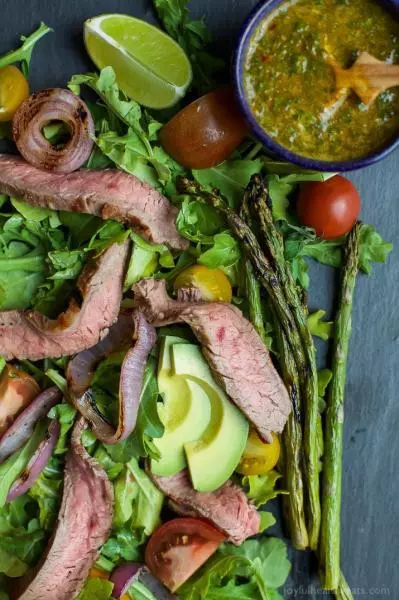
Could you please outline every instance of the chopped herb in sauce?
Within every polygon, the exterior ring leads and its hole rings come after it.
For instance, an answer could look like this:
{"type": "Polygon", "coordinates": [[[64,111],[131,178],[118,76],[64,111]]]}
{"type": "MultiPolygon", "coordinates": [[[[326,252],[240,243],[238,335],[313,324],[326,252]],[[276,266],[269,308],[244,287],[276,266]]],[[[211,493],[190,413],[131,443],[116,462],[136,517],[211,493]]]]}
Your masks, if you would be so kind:
{"type": "Polygon", "coordinates": [[[399,87],[393,88],[384,93],[369,107],[363,105],[353,92],[341,97],[337,94],[334,73],[327,60],[328,54],[344,67],[349,68],[360,53],[365,50],[380,60],[399,64],[399,25],[387,11],[375,0],[298,0],[294,2],[285,2],[263,22],[254,36],[247,58],[245,80],[247,96],[254,114],[261,125],[278,143],[296,153],[321,160],[346,160],[365,156],[386,144],[399,129],[399,87]]]}

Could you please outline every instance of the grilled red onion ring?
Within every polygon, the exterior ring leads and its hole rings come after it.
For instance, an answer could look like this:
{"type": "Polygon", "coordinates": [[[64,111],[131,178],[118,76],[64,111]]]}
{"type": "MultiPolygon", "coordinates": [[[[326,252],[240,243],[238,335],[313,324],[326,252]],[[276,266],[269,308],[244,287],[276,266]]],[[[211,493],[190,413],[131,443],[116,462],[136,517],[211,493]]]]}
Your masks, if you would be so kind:
{"type": "Polygon", "coordinates": [[[53,420],[50,424],[45,437],[28,463],[25,469],[19,478],[15,481],[10,490],[7,497],[7,501],[10,502],[27,492],[33,485],[48,463],[56,444],[60,434],[60,427],[57,420],[53,420]]]}
{"type": "Polygon", "coordinates": [[[59,389],[55,386],[45,390],[34,399],[29,406],[26,407],[0,439],[0,464],[14,452],[20,448],[30,437],[37,422],[45,417],[51,408],[61,400],[62,395],[59,389]]]}
{"type": "Polygon", "coordinates": [[[177,596],[170,593],[163,585],[163,584],[154,577],[146,566],[138,563],[125,563],[114,570],[109,580],[114,584],[112,595],[118,600],[126,593],[131,585],[136,581],[138,581],[146,586],[157,600],[177,600],[177,596]]]}
{"type": "Polygon", "coordinates": [[[89,157],[93,147],[93,141],[90,136],[94,135],[94,123],[90,112],[85,103],[77,96],[68,90],[59,88],[51,88],[32,95],[23,102],[14,115],[12,127],[13,137],[19,151],[27,161],[37,167],[56,172],[69,173],[79,168],[89,157]],[[67,125],[70,133],[70,138],[63,148],[57,148],[44,138],[42,132],[43,128],[52,121],[62,121],[67,125]]]}
{"type": "Polygon", "coordinates": [[[90,386],[96,365],[110,354],[130,345],[134,330],[134,320],[132,314],[120,314],[116,323],[110,327],[107,335],[99,342],[94,346],[77,354],[68,364],[66,375],[68,383],[70,395],[79,396],[85,392],[90,386]]]}
{"type": "MultiPolygon", "coordinates": [[[[80,394],[73,393],[74,388],[82,390],[80,383],[71,383],[71,370],[68,374],[70,387],[69,397],[77,409],[89,422],[96,437],[101,441],[108,444],[115,444],[126,439],[133,431],[135,427],[138,413],[143,376],[148,356],[156,341],[156,335],[155,328],[147,323],[142,313],[136,313],[134,317],[135,323],[135,335],[136,341],[133,347],[128,350],[121,367],[119,394],[119,418],[118,427],[116,431],[112,425],[106,421],[102,414],[98,411],[90,388],[80,394]]],[[[86,381],[81,374],[81,382],[86,381]]]]}

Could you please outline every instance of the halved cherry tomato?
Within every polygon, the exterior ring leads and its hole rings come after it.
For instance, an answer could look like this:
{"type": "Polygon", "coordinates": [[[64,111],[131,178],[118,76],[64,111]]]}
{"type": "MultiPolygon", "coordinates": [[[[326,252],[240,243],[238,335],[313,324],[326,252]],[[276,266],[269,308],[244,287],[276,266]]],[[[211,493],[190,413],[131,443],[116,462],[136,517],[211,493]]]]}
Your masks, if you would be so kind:
{"type": "Polygon", "coordinates": [[[4,122],[11,121],[17,109],[29,95],[29,86],[27,80],[19,69],[12,65],[10,65],[0,69],[0,122],[4,122]]]}
{"type": "Polygon", "coordinates": [[[36,381],[28,374],[11,365],[6,365],[3,370],[0,377],[0,435],[6,431],[16,417],[40,392],[40,388],[36,381]]]}
{"type": "Polygon", "coordinates": [[[278,461],[280,454],[280,443],[278,437],[273,433],[273,443],[267,443],[262,441],[254,430],[251,430],[246,447],[236,471],[244,475],[260,475],[268,472],[274,468],[278,461]]]}
{"type": "Polygon", "coordinates": [[[230,303],[232,299],[232,287],[229,280],[225,274],[221,269],[211,269],[203,265],[194,265],[187,268],[176,277],[174,284],[175,290],[185,287],[195,287],[200,290],[204,300],[212,302],[223,302],[230,303]]]}
{"type": "Polygon", "coordinates": [[[308,182],[301,185],[297,206],[297,212],[299,219],[304,225],[314,228],[318,236],[327,239],[333,239],[344,235],[350,231],[358,219],[361,205],[359,193],[353,183],[344,177],[337,175],[324,182],[308,182]]]}
{"type": "Polygon", "coordinates": [[[247,133],[247,127],[243,116],[236,101],[233,90],[229,88],[222,88],[201,97],[187,106],[176,115],[161,129],[159,134],[161,142],[168,153],[179,163],[188,168],[202,169],[214,166],[226,160],[242,141],[247,133]]]}
{"type": "Polygon", "coordinates": [[[167,522],[154,532],[147,545],[145,555],[145,562],[154,575],[173,593],[177,590],[210,557],[227,538],[222,533],[204,521],[190,518],[179,518],[167,522]]]}

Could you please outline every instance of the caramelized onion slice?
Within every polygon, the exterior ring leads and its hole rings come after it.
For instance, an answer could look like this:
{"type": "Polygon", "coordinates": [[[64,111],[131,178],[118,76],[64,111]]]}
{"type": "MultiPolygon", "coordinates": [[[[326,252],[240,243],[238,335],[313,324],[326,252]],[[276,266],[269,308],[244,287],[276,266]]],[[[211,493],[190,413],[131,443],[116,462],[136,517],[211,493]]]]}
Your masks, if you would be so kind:
{"type": "MultiPolygon", "coordinates": [[[[117,431],[109,424],[98,410],[90,388],[79,395],[73,392],[74,388],[82,391],[81,383],[85,381],[82,372],[80,376],[79,383],[71,384],[70,373],[69,369],[69,397],[77,409],[89,422],[96,437],[103,442],[109,444],[115,444],[126,439],[133,431],[135,427],[139,408],[143,377],[146,364],[149,354],[156,342],[156,333],[154,327],[147,322],[141,313],[136,313],[134,317],[135,325],[135,336],[136,340],[134,346],[129,349],[122,364],[121,370],[119,392],[119,419],[117,431]]],[[[90,378],[86,378],[87,383],[90,378]]]]}
{"type": "Polygon", "coordinates": [[[56,172],[68,173],[76,170],[84,164],[89,157],[93,147],[94,123],[89,109],[81,99],[68,90],[59,88],[50,88],[39,92],[32,95],[23,102],[14,115],[12,126],[13,137],[18,149],[24,158],[34,166],[56,172]],[[70,133],[70,138],[63,148],[57,148],[46,140],[42,132],[43,128],[53,121],[61,121],[65,123],[70,133]]]}
{"type": "Polygon", "coordinates": [[[37,422],[45,417],[51,408],[61,400],[62,394],[58,388],[54,386],[45,390],[32,401],[16,419],[13,423],[0,439],[0,464],[14,452],[20,448],[30,437],[37,422]]]}
{"type": "Polygon", "coordinates": [[[50,424],[47,433],[45,437],[38,447],[35,453],[29,462],[21,476],[15,481],[10,490],[7,497],[7,501],[10,502],[16,498],[24,494],[31,488],[42,472],[48,463],[55,447],[60,434],[60,427],[57,420],[53,420],[50,424]]]}

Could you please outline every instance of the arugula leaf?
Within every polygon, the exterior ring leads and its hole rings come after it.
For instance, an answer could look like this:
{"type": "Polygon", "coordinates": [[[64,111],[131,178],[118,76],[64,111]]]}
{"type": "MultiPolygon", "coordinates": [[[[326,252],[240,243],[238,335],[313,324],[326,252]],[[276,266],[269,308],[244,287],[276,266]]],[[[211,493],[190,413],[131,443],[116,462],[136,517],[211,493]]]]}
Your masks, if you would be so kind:
{"type": "Polygon", "coordinates": [[[262,580],[262,584],[267,588],[275,589],[281,587],[285,582],[288,576],[291,566],[287,558],[287,549],[284,541],[278,538],[263,538],[263,540],[248,540],[239,547],[235,547],[229,544],[224,544],[219,552],[224,556],[245,556],[251,564],[250,568],[241,570],[241,575],[249,577],[252,570],[255,571],[256,577],[262,580]]]}
{"type": "Polygon", "coordinates": [[[369,275],[372,271],[372,261],[376,262],[385,263],[389,254],[393,248],[393,244],[384,241],[380,234],[370,225],[363,224],[360,233],[359,263],[360,269],[369,275]]]}
{"type": "Polygon", "coordinates": [[[0,511],[0,573],[4,573],[11,577],[16,577],[25,573],[29,566],[33,566],[40,557],[43,551],[45,543],[45,532],[40,529],[38,521],[34,516],[35,512],[35,505],[28,496],[24,495],[16,499],[12,502],[5,505],[0,511]]]}
{"type": "Polygon", "coordinates": [[[61,500],[61,496],[64,476],[63,471],[64,463],[53,455],[49,462],[38,478],[28,492],[28,496],[37,502],[39,509],[39,521],[41,528],[47,531],[51,531],[58,517],[58,512],[61,500]]]}
{"type": "Polygon", "coordinates": [[[141,547],[147,538],[142,529],[136,529],[132,530],[129,525],[112,532],[110,537],[101,549],[101,555],[96,564],[99,568],[103,565],[111,566],[108,564],[110,563],[114,566],[123,561],[133,561],[137,562],[142,560],[142,549],[141,547]]]}
{"type": "Polygon", "coordinates": [[[256,507],[258,508],[281,494],[287,494],[287,492],[283,490],[275,489],[276,483],[282,476],[276,471],[273,470],[263,475],[244,476],[242,481],[243,485],[248,487],[246,494],[256,507]]]}
{"type": "Polygon", "coordinates": [[[214,235],[227,228],[227,225],[223,217],[211,206],[203,204],[199,201],[184,197],[176,222],[179,232],[188,239],[193,242],[198,242],[211,245],[213,243],[214,235]]]}
{"type": "Polygon", "coordinates": [[[39,222],[44,220],[48,217],[57,217],[57,212],[50,209],[32,206],[25,202],[13,197],[10,198],[10,199],[13,206],[24,218],[33,221],[39,222]]]}
{"type": "Polygon", "coordinates": [[[76,598],[76,600],[108,600],[112,598],[112,594],[114,586],[114,584],[108,580],[97,578],[88,578],[84,586],[84,587],[76,598]]]}
{"type": "Polygon", "coordinates": [[[168,34],[175,39],[178,43],[186,52],[191,62],[193,70],[193,84],[202,94],[220,85],[220,73],[225,67],[224,61],[209,54],[206,49],[207,45],[211,42],[211,37],[203,19],[197,20],[190,20],[188,12],[188,0],[154,0],[153,3],[159,18],[168,34]]]}
{"type": "Polygon", "coordinates": [[[253,174],[258,173],[262,167],[262,163],[260,159],[253,160],[240,159],[236,160],[228,160],[218,166],[206,169],[192,171],[194,178],[207,190],[215,189],[219,190],[221,194],[227,201],[230,207],[237,209],[240,205],[245,190],[253,174]]]}
{"type": "Polygon", "coordinates": [[[49,412],[47,416],[51,419],[58,419],[60,426],[60,434],[54,452],[55,456],[63,456],[68,450],[68,434],[74,424],[77,411],[71,404],[67,403],[55,405],[49,412]]]}
{"type": "Polygon", "coordinates": [[[237,264],[241,257],[241,251],[237,240],[228,232],[215,234],[213,245],[212,247],[201,254],[198,259],[198,263],[202,264],[212,269],[224,267],[231,267],[237,264]]]}
{"type": "Polygon", "coordinates": [[[259,513],[261,521],[260,526],[259,533],[263,533],[268,529],[273,526],[276,522],[276,520],[274,516],[271,512],[263,511],[259,511],[259,513]]]}
{"type": "Polygon", "coordinates": [[[135,502],[131,524],[132,527],[142,529],[146,535],[151,535],[160,522],[160,515],[164,499],[163,495],[144,471],[139,466],[137,460],[133,458],[127,463],[126,468],[130,473],[136,485],[135,502]]]}
{"type": "Polygon", "coordinates": [[[183,600],[197,600],[219,598],[235,598],[243,600],[249,598],[256,600],[267,600],[278,597],[274,589],[283,585],[290,571],[290,564],[287,558],[287,550],[283,541],[276,538],[262,538],[256,540],[248,540],[239,547],[235,547],[230,544],[224,544],[210,561],[191,579],[179,589],[179,597],[183,600]]]}
{"type": "Polygon", "coordinates": [[[29,77],[29,68],[33,50],[36,44],[41,38],[52,30],[42,22],[37,30],[27,37],[25,36],[21,36],[22,45],[17,49],[11,51],[0,57],[0,69],[10,64],[21,62],[21,69],[25,77],[29,77]]]}
{"type": "Polygon", "coordinates": [[[326,311],[320,309],[313,313],[308,316],[308,326],[310,331],[312,335],[318,337],[324,341],[328,341],[332,336],[334,323],[331,321],[322,321],[326,314],[326,311]]]}

